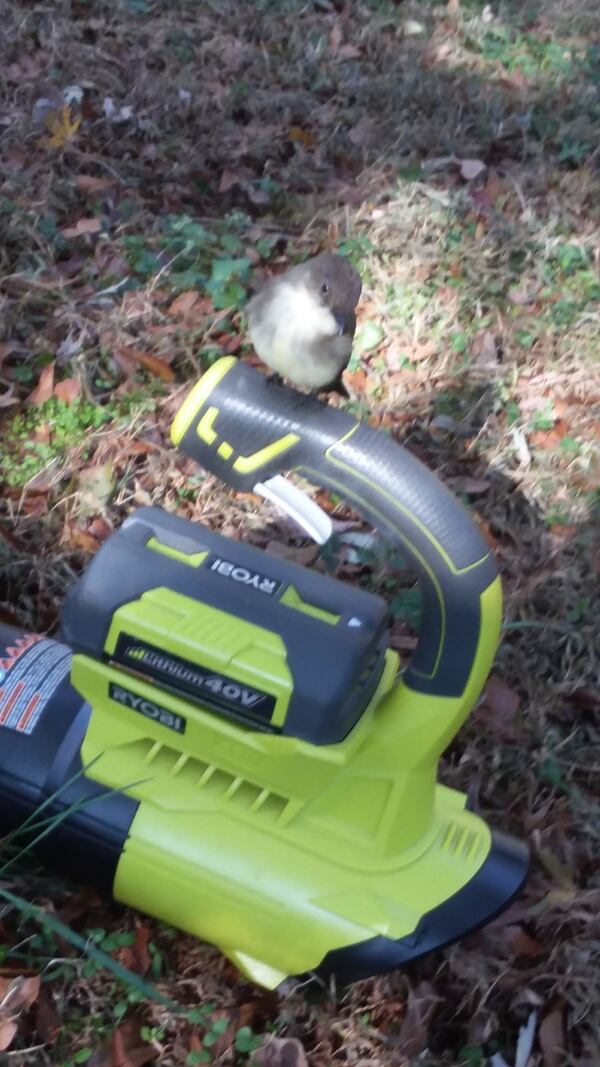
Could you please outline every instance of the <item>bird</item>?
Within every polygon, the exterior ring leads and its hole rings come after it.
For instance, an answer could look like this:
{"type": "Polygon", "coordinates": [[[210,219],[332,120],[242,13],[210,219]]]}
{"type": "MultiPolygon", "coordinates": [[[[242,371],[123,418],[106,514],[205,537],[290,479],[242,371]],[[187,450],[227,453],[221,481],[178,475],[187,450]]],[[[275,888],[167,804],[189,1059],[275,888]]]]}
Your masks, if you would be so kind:
{"type": "Polygon", "coordinates": [[[292,267],[282,274],[269,280],[261,291],[251,298],[246,308],[249,335],[258,356],[271,370],[276,380],[286,379],[292,384],[313,393],[336,391],[348,396],[342,382],[342,374],[350,359],[356,324],[355,310],[361,294],[362,284],[357,270],[347,258],[338,254],[325,252],[292,267]]]}

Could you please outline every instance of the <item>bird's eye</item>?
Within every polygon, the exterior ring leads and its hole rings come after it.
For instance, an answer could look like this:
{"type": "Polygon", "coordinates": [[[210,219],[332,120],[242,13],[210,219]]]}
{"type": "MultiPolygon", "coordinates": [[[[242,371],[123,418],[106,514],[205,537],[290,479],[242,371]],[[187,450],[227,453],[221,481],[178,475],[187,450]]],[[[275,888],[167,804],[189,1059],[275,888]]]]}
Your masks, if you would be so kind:
{"type": "Polygon", "coordinates": [[[321,285],[321,289],[322,293],[327,294],[329,291],[329,285],[327,281],[323,281],[321,285]]]}

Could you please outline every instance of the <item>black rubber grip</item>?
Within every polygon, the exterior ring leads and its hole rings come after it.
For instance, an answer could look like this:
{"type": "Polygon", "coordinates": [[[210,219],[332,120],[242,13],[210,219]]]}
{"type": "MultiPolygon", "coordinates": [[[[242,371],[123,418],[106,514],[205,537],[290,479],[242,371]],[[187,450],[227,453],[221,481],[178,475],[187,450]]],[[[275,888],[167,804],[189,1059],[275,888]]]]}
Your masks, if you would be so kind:
{"type": "Polygon", "coordinates": [[[269,381],[263,374],[240,362],[229,360],[226,368],[216,363],[211,371],[218,380],[210,387],[211,370],[200,383],[199,403],[195,410],[193,392],[188,400],[189,422],[177,441],[184,452],[238,490],[251,491],[255,484],[284,471],[297,471],[312,482],[331,489],[353,505],[375,528],[404,551],[419,578],[423,596],[423,618],[419,640],[405,679],[417,691],[456,697],[464,691],[482,629],[480,594],[497,578],[497,568],[486,544],[467,511],[421,462],[381,431],[375,431],[349,415],[315,399],[269,381]]]}

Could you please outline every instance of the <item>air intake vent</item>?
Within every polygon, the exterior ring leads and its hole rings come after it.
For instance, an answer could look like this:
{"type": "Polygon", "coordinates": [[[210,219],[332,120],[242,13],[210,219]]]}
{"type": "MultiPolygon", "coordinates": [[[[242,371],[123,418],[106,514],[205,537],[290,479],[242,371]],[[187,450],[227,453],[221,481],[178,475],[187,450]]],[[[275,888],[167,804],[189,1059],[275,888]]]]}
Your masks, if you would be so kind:
{"type": "Polygon", "coordinates": [[[473,860],[482,846],[482,836],[477,832],[458,823],[451,822],[442,829],[439,838],[440,848],[461,860],[473,860]]]}
{"type": "Polygon", "coordinates": [[[151,768],[153,773],[177,777],[216,801],[230,802],[240,809],[253,814],[258,814],[273,825],[281,818],[288,804],[288,798],[257,785],[244,778],[229,774],[214,764],[210,764],[181,753],[174,749],[160,743],[147,740],[142,752],[138,741],[139,755],[146,766],[151,768]]]}

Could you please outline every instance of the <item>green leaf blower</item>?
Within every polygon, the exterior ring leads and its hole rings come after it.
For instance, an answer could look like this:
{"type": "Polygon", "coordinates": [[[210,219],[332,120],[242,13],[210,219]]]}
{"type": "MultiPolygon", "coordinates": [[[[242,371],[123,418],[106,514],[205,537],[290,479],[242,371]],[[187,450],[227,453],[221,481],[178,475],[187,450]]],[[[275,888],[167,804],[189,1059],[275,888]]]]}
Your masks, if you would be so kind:
{"type": "Polygon", "coordinates": [[[470,517],[428,469],[389,438],[336,409],[273,382],[232,357],[213,364],[189,394],[173,423],[172,440],[190,457],[240,491],[254,491],[276,501],[322,542],[330,532],[330,519],[281,472],[290,471],[343,497],[411,561],[423,590],[423,621],[417,648],[404,673],[388,643],[389,615],[384,600],[150,506],[134,512],[100,550],[65,600],[60,642],[0,627],[0,820],[2,833],[19,826],[46,801],[43,816],[56,816],[54,830],[38,842],[41,856],[70,875],[109,891],[116,899],[219,946],[245,975],[270,988],[288,977],[315,973],[348,982],[393,969],[460,937],[498,913],[522,887],[529,857],[523,844],[490,829],[461,794],[436,782],[437,760],[479,697],[496,650],[501,620],[501,586],[493,558],[470,517]]]}

